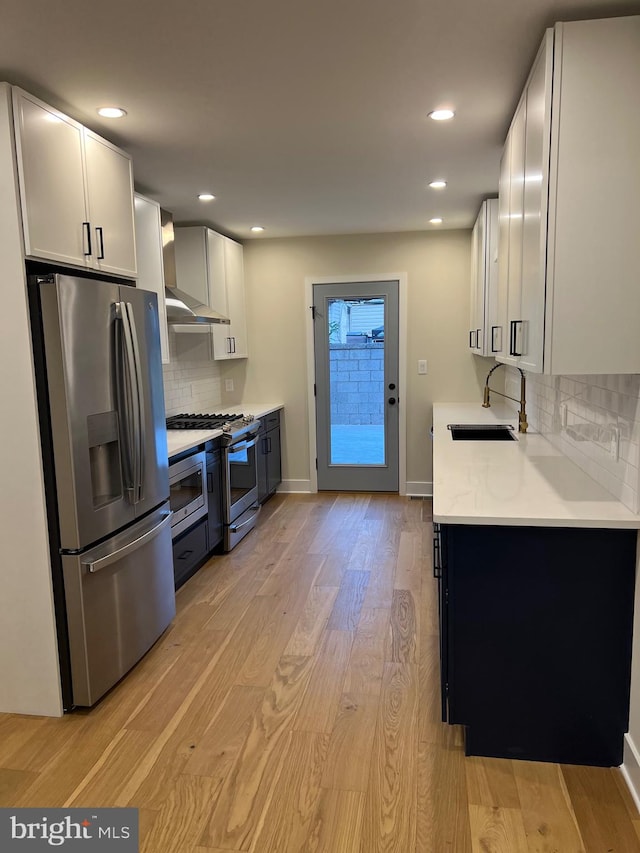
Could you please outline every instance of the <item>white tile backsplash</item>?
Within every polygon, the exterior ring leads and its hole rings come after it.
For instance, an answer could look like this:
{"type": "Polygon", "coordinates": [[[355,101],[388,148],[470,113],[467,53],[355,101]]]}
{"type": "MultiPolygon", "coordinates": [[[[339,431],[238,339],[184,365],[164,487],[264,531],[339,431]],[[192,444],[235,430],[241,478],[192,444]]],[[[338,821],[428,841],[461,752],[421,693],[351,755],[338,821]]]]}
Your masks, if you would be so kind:
{"type": "Polygon", "coordinates": [[[163,377],[166,415],[170,416],[184,412],[212,412],[220,409],[222,396],[222,383],[219,364],[211,359],[211,348],[210,335],[205,333],[187,334],[170,331],[169,338],[171,363],[163,365],[163,377]]]}
{"type": "MultiPolygon", "coordinates": [[[[640,505],[640,375],[554,376],[526,374],[527,388],[527,413],[530,429],[545,435],[555,446],[632,511],[638,513],[640,505]],[[614,458],[611,451],[617,439],[618,445],[618,459],[614,458]],[[563,407],[567,408],[563,424],[563,407]]],[[[514,368],[505,367],[505,393],[519,398],[520,375],[514,368]]]]}

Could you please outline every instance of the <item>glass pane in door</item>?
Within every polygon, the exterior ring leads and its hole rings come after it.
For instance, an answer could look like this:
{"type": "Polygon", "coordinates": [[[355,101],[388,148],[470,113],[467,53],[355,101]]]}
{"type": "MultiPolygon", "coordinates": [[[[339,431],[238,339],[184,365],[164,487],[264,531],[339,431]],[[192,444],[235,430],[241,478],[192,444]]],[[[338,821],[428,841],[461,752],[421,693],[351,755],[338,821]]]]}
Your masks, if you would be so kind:
{"type": "Polygon", "coordinates": [[[385,402],[384,397],[385,297],[357,299],[327,299],[327,336],[329,359],[330,425],[330,450],[329,457],[331,465],[385,465],[385,402]]]}

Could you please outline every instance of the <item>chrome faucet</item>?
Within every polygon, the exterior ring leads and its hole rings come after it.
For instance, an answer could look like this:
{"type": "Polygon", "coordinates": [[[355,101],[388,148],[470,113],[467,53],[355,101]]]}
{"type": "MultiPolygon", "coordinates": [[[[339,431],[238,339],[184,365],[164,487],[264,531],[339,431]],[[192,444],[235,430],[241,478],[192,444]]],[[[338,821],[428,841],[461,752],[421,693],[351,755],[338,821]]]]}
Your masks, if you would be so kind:
{"type": "Polygon", "coordinates": [[[526,378],[523,370],[519,368],[515,368],[521,373],[520,396],[519,400],[489,387],[489,381],[492,374],[498,367],[505,366],[501,363],[497,363],[489,372],[487,376],[484,389],[482,406],[486,408],[490,406],[490,392],[494,393],[519,403],[520,407],[518,414],[519,415],[518,432],[523,433],[527,433],[528,424],[526,414],[526,378]]]}

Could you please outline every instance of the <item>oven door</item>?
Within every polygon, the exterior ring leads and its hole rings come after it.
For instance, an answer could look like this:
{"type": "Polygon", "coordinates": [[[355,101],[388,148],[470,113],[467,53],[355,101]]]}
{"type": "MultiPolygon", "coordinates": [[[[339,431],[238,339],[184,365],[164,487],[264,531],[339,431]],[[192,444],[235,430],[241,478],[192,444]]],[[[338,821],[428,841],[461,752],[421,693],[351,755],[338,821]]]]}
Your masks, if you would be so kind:
{"type": "Polygon", "coordinates": [[[225,448],[225,464],[224,468],[226,500],[225,505],[225,524],[230,524],[257,501],[257,445],[258,439],[257,435],[253,435],[249,439],[240,441],[225,448]]]}
{"type": "Polygon", "coordinates": [[[169,466],[170,506],[173,513],[172,524],[172,537],[174,538],[208,513],[208,509],[206,485],[206,453],[202,451],[192,455],[169,466]]]}

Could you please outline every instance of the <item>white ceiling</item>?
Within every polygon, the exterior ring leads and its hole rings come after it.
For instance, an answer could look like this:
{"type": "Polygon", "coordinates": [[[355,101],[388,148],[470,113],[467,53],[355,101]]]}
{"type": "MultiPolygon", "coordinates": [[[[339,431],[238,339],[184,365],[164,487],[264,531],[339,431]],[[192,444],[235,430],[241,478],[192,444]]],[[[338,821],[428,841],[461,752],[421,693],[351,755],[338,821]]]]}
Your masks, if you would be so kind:
{"type": "Polygon", "coordinates": [[[20,85],[121,145],[133,155],[136,186],[173,212],[176,222],[203,222],[241,240],[249,238],[251,224],[265,225],[264,237],[431,229],[430,217],[443,216],[443,228],[470,228],[482,198],[496,193],[500,150],[518,97],[546,26],[555,21],[640,13],[640,0],[314,0],[59,0],[0,0],[0,78],[20,85]],[[116,122],[99,118],[95,109],[104,103],[124,106],[129,114],[116,122]],[[457,118],[448,123],[432,122],[426,113],[442,105],[454,106],[457,118]],[[429,180],[443,177],[449,182],[445,191],[426,189],[429,180]],[[206,205],[195,198],[204,189],[218,197],[206,205]]]}

